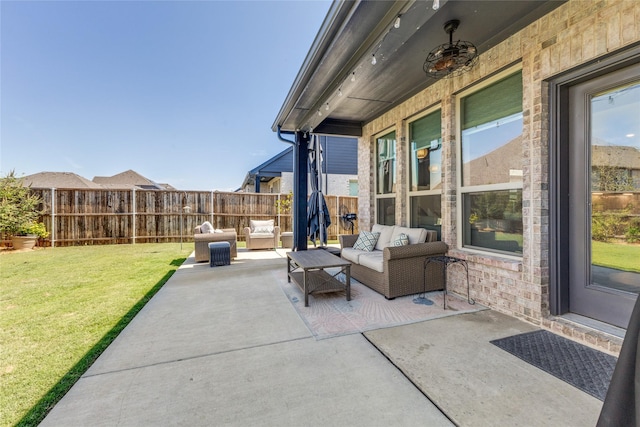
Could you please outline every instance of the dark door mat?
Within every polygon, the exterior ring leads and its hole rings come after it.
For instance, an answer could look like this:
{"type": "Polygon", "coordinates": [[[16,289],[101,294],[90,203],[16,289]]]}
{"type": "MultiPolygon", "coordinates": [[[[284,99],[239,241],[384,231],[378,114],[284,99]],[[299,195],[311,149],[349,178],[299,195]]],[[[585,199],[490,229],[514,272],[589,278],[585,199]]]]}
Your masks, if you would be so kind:
{"type": "Polygon", "coordinates": [[[496,346],[564,381],[597,398],[604,401],[609,384],[617,361],[616,357],[612,356],[544,330],[541,330],[490,341],[496,346]]]}

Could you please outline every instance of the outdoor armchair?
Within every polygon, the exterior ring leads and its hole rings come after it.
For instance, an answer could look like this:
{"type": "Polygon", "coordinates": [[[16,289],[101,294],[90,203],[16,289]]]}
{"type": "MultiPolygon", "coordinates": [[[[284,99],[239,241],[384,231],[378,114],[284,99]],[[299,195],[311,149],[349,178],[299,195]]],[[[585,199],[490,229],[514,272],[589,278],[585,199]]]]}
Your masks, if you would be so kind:
{"type": "Polygon", "coordinates": [[[250,220],[250,226],[244,228],[244,234],[246,242],[246,249],[277,249],[280,238],[280,227],[274,225],[274,220],[250,220]]]}
{"type": "Polygon", "coordinates": [[[195,257],[195,262],[200,262],[209,261],[209,251],[208,244],[211,242],[218,242],[225,241],[230,243],[230,252],[231,258],[237,257],[237,234],[235,229],[231,228],[230,229],[214,230],[210,232],[203,233],[202,226],[196,226],[194,233],[195,257]]]}

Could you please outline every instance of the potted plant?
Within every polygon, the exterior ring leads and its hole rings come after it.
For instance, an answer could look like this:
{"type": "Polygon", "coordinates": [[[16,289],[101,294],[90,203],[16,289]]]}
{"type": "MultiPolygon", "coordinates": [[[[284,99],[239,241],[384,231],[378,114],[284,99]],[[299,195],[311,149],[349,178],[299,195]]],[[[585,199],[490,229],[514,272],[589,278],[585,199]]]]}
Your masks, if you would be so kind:
{"type": "Polygon", "coordinates": [[[11,238],[14,249],[34,247],[39,237],[45,237],[49,235],[43,223],[37,221],[41,213],[39,207],[43,200],[37,195],[32,193],[29,187],[23,186],[23,180],[15,176],[15,172],[13,170],[0,179],[0,232],[11,238]]]}
{"type": "Polygon", "coordinates": [[[45,224],[41,222],[33,222],[28,224],[23,225],[11,238],[14,249],[32,249],[36,244],[39,238],[45,238],[50,234],[46,229],[45,224]]]}

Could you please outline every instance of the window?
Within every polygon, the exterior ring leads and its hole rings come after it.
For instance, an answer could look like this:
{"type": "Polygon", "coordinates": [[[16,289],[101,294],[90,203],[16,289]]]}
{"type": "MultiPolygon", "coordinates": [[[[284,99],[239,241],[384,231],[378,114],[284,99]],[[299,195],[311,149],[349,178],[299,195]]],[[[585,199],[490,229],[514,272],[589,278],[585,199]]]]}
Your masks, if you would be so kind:
{"type": "Polygon", "coordinates": [[[522,251],[523,232],[522,227],[522,134],[523,124],[522,101],[522,73],[519,71],[467,95],[463,94],[459,100],[460,122],[460,133],[461,171],[460,188],[462,204],[462,234],[461,238],[463,246],[519,255],[522,251]]]}
{"type": "Polygon", "coordinates": [[[411,147],[411,160],[410,164],[411,174],[411,178],[410,191],[441,189],[441,147],[442,143],[441,136],[441,116],[440,109],[430,114],[414,121],[409,124],[409,136],[411,147]]]}
{"type": "Polygon", "coordinates": [[[395,220],[396,162],[396,132],[393,131],[382,136],[376,138],[376,201],[377,223],[385,225],[395,225],[395,220]]]}
{"type": "Polygon", "coordinates": [[[349,180],[349,196],[358,196],[358,188],[359,190],[358,182],[357,180],[349,180]]]}
{"type": "Polygon", "coordinates": [[[441,156],[442,152],[441,125],[441,111],[439,109],[409,123],[409,154],[410,158],[409,177],[410,184],[409,189],[410,223],[411,227],[418,227],[437,231],[439,241],[441,237],[441,216],[442,162],[441,156]]]}

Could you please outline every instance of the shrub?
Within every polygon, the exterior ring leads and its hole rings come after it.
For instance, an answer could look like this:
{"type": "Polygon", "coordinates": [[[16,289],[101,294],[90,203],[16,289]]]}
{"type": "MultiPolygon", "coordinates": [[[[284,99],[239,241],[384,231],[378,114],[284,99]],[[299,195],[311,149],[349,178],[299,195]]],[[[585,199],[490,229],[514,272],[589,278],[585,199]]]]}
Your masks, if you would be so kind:
{"type": "Polygon", "coordinates": [[[627,230],[625,234],[626,241],[630,243],[633,243],[640,242],[640,227],[636,226],[630,226],[627,230]]]}
{"type": "Polygon", "coordinates": [[[15,172],[13,170],[4,177],[0,178],[0,232],[5,232],[11,235],[21,234],[21,230],[35,224],[40,214],[39,206],[42,202],[41,198],[31,192],[30,188],[23,185],[23,180],[15,176],[15,172]]]}
{"type": "Polygon", "coordinates": [[[36,235],[41,238],[45,238],[50,234],[46,229],[45,224],[41,222],[34,222],[29,224],[28,224],[21,227],[16,234],[19,235],[36,235]]]}
{"type": "Polygon", "coordinates": [[[598,241],[606,242],[616,234],[615,231],[618,222],[615,216],[603,214],[598,215],[592,215],[592,239],[598,241]]]}

